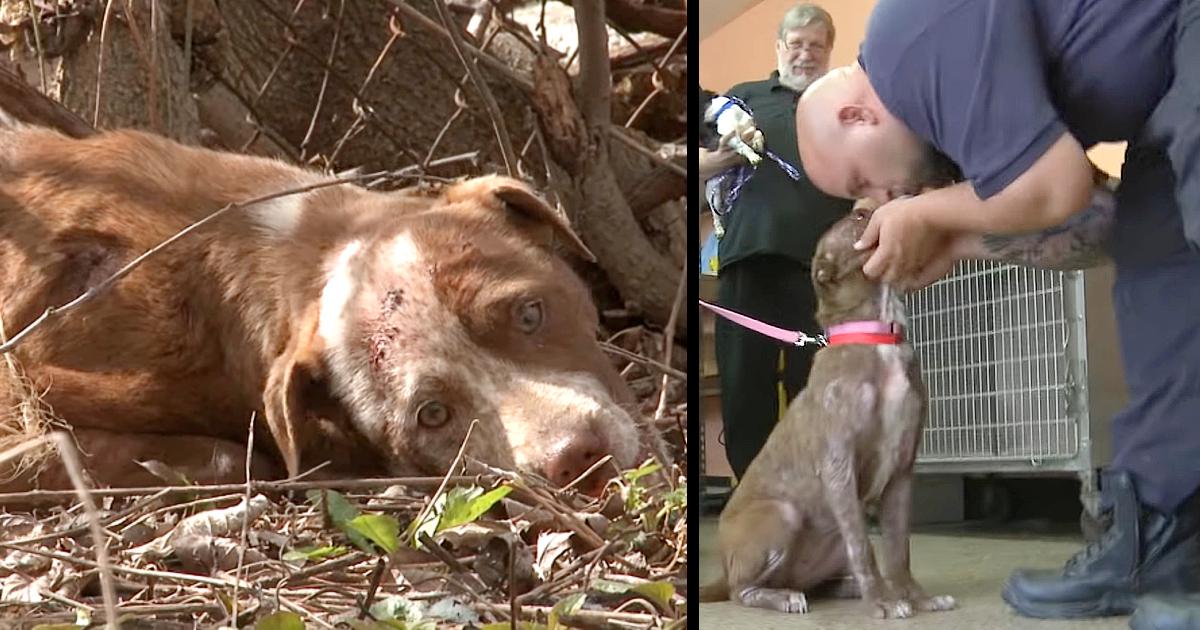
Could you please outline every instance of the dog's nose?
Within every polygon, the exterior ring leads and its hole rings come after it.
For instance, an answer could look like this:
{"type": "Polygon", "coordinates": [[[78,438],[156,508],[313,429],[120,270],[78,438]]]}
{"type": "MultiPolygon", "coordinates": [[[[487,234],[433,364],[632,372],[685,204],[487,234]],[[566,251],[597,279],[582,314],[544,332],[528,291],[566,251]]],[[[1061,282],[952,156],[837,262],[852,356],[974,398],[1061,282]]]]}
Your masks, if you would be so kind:
{"type": "MultiPolygon", "coordinates": [[[[592,430],[578,432],[557,448],[550,452],[543,468],[547,478],[559,486],[565,486],[572,482],[607,455],[607,446],[602,438],[592,430]]],[[[599,494],[608,478],[602,470],[597,470],[575,485],[581,492],[594,495],[599,494]]]]}

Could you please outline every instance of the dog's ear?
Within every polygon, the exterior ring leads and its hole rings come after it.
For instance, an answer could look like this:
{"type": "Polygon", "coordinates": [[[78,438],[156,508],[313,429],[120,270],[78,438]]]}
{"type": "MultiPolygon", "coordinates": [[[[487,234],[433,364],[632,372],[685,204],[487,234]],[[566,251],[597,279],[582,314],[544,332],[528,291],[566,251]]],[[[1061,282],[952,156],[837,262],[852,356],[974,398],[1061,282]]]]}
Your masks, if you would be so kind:
{"type": "Polygon", "coordinates": [[[836,261],[834,255],[830,252],[824,252],[815,256],[813,261],[812,276],[813,282],[819,287],[825,286],[837,278],[838,273],[836,261]]]}
{"type": "Polygon", "coordinates": [[[525,236],[540,246],[548,249],[557,235],[574,251],[590,262],[595,262],[596,258],[570,226],[566,219],[560,215],[543,199],[526,184],[513,178],[493,175],[471,179],[455,185],[447,190],[446,199],[451,202],[473,201],[493,210],[504,212],[507,220],[525,236]]]}
{"type": "Polygon", "coordinates": [[[264,413],[266,422],[280,452],[289,476],[295,476],[300,473],[301,452],[306,441],[311,393],[311,389],[321,386],[324,381],[323,363],[321,357],[320,339],[317,333],[319,309],[314,306],[301,317],[283,353],[275,359],[270,369],[264,393],[264,413]]]}

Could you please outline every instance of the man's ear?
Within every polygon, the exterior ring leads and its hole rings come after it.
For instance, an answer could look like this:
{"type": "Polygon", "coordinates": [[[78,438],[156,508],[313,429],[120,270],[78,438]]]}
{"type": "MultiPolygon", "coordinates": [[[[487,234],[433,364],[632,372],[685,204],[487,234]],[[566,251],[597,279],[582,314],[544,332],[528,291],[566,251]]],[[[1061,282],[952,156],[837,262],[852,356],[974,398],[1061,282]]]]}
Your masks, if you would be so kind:
{"type": "Polygon", "coordinates": [[[451,202],[474,201],[484,206],[504,213],[510,224],[532,241],[542,247],[549,248],[556,235],[565,242],[570,248],[590,262],[595,262],[596,258],[570,226],[565,218],[561,216],[526,184],[513,178],[494,175],[476,178],[455,185],[446,191],[446,199],[451,202]]]}
{"type": "Polygon", "coordinates": [[[289,476],[294,477],[300,473],[301,450],[307,439],[309,390],[323,381],[324,376],[321,357],[320,339],[317,334],[319,310],[314,304],[300,319],[283,353],[272,363],[264,392],[264,414],[266,422],[280,452],[289,476]]]}
{"type": "Polygon", "coordinates": [[[861,104],[847,104],[841,106],[838,110],[838,120],[843,125],[856,125],[865,124],[872,125],[878,123],[878,116],[871,108],[861,104]]]}

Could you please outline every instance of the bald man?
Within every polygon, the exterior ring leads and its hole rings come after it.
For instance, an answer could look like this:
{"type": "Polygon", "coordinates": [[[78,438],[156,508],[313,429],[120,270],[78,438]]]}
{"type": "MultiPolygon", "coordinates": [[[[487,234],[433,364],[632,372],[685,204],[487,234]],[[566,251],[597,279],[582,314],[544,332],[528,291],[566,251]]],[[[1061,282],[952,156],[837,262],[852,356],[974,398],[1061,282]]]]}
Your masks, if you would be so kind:
{"type": "Polygon", "coordinates": [[[918,289],[944,276],[960,258],[986,258],[1060,269],[1079,269],[1111,259],[1117,270],[1113,294],[1130,403],[1113,421],[1115,459],[1102,476],[1103,505],[1112,512],[1112,528],[1100,541],[1075,555],[1060,572],[1016,571],[1005,586],[1003,597],[1025,616],[1056,618],[1128,614],[1138,606],[1134,628],[1200,628],[1200,604],[1179,594],[1200,592],[1200,273],[1200,0],[880,0],[871,16],[857,64],[832,71],[806,91],[797,107],[797,148],[809,179],[826,193],[847,198],[869,196],[882,203],[858,246],[873,250],[863,270],[901,289],[918,289]],[[1121,181],[1114,198],[1095,186],[1086,148],[1108,141],[1128,141],[1121,181]],[[941,153],[961,167],[963,182],[915,196],[930,181],[941,153]]]}

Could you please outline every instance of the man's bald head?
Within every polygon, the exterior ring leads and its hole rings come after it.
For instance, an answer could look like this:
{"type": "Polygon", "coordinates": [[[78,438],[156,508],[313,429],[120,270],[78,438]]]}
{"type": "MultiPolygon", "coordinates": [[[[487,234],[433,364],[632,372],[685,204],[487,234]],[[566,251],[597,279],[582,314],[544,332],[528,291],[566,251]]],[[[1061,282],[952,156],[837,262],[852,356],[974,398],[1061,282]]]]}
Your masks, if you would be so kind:
{"type": "Polygon", "coordinates": [[[796,124],[799,153],[807,176],[822,192],[844,198],[871,198],[880,203],[905,194],[914,194],[943,178],[944,164],[935,152],[889,112],[879,99],[862,68],[855,64],[833,69],[810,86],[799,99],[796,112],[796,124]]]}

